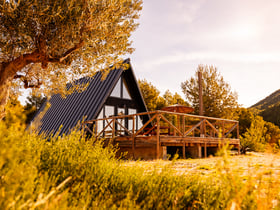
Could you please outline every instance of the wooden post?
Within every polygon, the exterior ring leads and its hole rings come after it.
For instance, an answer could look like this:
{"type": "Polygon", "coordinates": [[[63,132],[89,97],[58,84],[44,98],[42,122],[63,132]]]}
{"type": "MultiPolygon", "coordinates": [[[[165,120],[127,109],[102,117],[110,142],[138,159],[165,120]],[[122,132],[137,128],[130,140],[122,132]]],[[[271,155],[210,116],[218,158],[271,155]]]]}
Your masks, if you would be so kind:
{"type": "Polygon", "coordinates": [[[167,146],[162,146],[163,156],[162,155],[163,160],[167,160],[167,146]]]}
{"type": "Polygon", "coordinates": [[[198,154],[198,158],[201,158],[202,157],[201,150],[201,145],[199,144],[197,144],[198,154]]]}
{"type": "Polygon", "coordinates": [[[97,141],[98,128],[98,120],[96,120],[95,123],[95,135],[97,141]]]}
{"type": "Polygon", "coordinates": [[[112,137],[114,140],[115,136],[115,118],[113,119],[112,132],[112,137]]]}
{"type": "Polygon", "coordinates": [[[204,119],[203,124],[203,134],[205,138],[206,136],[206,119],[204,119]]]}
{"type": "Polygon", "coordinates": [[[157,149],[156,153],[157,159],[159,159],[160,147],[160,117],[158,112],[157,114],[157,148],[155,149],[157,149]]]}
{"type": "Polygon", "coordinates": [[[183,158],[186,159],[186,153],[185,155],[186,150],[185,152],[186,148],[186,145],[184,141],[183,146],[183,158]]]}
{"type": "Polygon", "coordinates": [[[183,116],[183,123],[182,127],[183,126],[182,132],[184,135],[185,131],[185,126],[186,128],[185,123],[185,116],[183,116]]]}
{"type": "MultiPolygon", "coordinates": [[[[198,77],[199,91],[199,115],[202,116],[204,115],[203,110],[203,94],[202,79],[202,73],[199,69],[198,73],[198,77]]],[[[203,124],[201,124],[200,129],[200,135],[201,137],[204,133],[203,129],[204,130],[203,124]]]]}
{"type": "Polygon", "coordinates": [[[203,94],[202,79],[202,72],[200,71],[198,71],[198,75],[199,91],[199,115],[201,116],[205,115],[203,113],[203,94]]]}
{"type": "MultiPolygon", "coordinates": [[[[237,139],[239,139],[239,127],[239,122],[237,122],[237,139]]],[[[238,149],[238,155],[240,155],[240,140],[239,140],[238,149]]]]}
{"type": "Polygon", "coordinates": [[[135,134],[134,136],[135,130],[135,116],[133,116],[133,120],[132,133],[132,145],[133,157],[135,160],[135,134]]]}
{"type": "Polygon", "coordinates": [[[207,143],[205,141],[204,148],[204,158],[207,158],[207,143]]]}

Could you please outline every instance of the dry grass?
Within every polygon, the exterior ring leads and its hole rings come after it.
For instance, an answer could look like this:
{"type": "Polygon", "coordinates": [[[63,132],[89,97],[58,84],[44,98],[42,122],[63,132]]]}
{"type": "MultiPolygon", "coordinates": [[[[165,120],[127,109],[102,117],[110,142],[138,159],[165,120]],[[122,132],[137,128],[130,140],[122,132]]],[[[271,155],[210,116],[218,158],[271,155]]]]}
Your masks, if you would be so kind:
{"type": "MultiPolygon", "coordinates": [[[[264,153],[258,153],[252,152],[245,155],[238,155],[230,156],[226,159],[227,163],[227,167],[241,176],[255,176],[260,174],[274,176],[276,177],[280,175],[280,154],[264,153]]],[[[224,157],[207,157],[209,158],[197,159],[179,159],[175,161],[154,160],[152,161],[129,161],[122,164],[133,167],[137,166],[143,168],[147,171],[157,168],[160,170],[165,166],[170,166],[174,169],[176,173],[181,175],[198,174],[208,174],[215,173],[217,167],[224,163],[224,157]]]]}

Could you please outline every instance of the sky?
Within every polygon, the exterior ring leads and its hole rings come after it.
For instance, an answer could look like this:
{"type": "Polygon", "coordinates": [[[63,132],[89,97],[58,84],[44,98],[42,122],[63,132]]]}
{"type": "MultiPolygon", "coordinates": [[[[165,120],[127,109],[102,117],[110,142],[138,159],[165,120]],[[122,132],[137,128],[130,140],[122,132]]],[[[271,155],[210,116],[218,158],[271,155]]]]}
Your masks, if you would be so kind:
{"type": "Polygon", "coordinates": [[[238,102],[245,107],[250,107],[259,101],[280,88],[280,0],[274,0],[160,0],[143,0],[143,8],[139,21],[140,25],[132,36],[133,46],[136,50],[130,57],[135,74],[138,79],[145,79],[157,87],[162,95],[167,89],[184,97],[180,84],[193,76],[199,64],[216,66],[219,72],[230,85],[232,90],[238,93],[238,102]]]}

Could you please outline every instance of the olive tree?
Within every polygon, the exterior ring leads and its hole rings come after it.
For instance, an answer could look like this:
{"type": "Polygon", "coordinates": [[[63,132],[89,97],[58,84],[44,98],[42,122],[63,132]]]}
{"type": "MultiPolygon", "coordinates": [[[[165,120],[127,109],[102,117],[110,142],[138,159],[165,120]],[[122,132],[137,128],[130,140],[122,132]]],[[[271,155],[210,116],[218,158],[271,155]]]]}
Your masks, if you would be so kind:
{"type": "Polygon", "coordinates": [[[142,0],[32,0],[0,0],[0,116],[0,120],[4,115],[4,107],[7,102],[11,85],[22,86],[25,88],[31,88],[40,87],[42,91],[57,91],[60,87],[64,87],[66,82],[78,76],[92,76],[96,70],[105,70],[111,63],[120,63],[122,56],[132,52],[130,37],[131,33],[135,30],[138,24],[135,20],[139,17],[139,13],[142,7],[142,0]]]}

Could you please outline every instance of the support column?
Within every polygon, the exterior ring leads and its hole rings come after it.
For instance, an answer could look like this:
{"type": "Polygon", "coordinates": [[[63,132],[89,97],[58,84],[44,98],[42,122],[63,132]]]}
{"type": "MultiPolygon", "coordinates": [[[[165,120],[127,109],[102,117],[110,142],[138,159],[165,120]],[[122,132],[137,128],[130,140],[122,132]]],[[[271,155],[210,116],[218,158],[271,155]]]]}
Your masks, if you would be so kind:
{"type": "Polygon", "coordinates": [[[198,158],[201,158],[202,156],[201,149],[201,145],[199,144],[197,144],[198,154],[198,158]]]}
{"type": "Polygon", "coordinates": [[[167,146],[162,146],[163,155],[162,159],[163,157],[163,160],[166,160],[167,158],[167,146]]]}
{"type": "Polygon", "coordinates": [[[157,114],[157,148],[155,149],[157,149],[156,153],[157,159],[159,159],[159,155],[160,151],[159,152],[160,148],[160,117],[158,113],[157,114]]]}
{"type": "Polygon", "coordinates": [[[183,158],[186,159],[186,145],[184,141],[183,146],[183,151],[182,149],[183,153],[183,158]]]}
{"type": "Polygon", "coordinates": [[[207,158],[207,143],[205,141],[204,148],[204,158],[207,158]]]}
{"type": "Polygon", "coordinates": [[[135,159],[135,134],[134,136],[135,128],[135,116],[133,116],[133,120],[132,131],[132,145],[133,159],[135,159]]]}
{"type": "Polygon", "coordinates": [[[240,155],[240,142],[238,145],[238,155],[240,155]]]}

